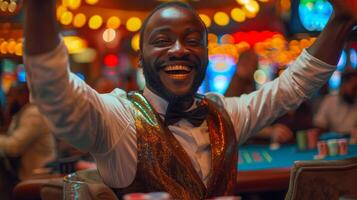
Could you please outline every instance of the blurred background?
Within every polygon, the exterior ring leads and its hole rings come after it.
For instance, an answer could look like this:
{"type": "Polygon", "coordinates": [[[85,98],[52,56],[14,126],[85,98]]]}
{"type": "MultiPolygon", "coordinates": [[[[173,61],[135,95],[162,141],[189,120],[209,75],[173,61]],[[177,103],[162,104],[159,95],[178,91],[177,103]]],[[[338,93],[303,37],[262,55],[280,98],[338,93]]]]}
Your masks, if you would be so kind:
{"type": "MultiPolygon", "coordinates": [[[[193,0],[186,0],[196,8],[209,31],[209,65],[206,79],[200,88],[200,92],[214,91],[224,94],[234,74],[241,70],[237,63],[241,54],[245,51],[252,50],[258,55],[258,64],[253,77],[257,88],[281,74],[300,53],[302,49],[308,47],[314,41],[316,36],[325,25],[333,10],[329,2],[324,0],[193,0]]],[[[139,30],[146,15],[157,5],[167,0],[105,0],[57,0],[57,18],[63,29],[64,40],[70,54],[72,71],[91,85],[100,77],[105,77],[114,82],[115,86],[126,90],[141,89],[145,85],[141,71],[137,66],[137,53],[139,46],[139,30]]],[[[23,0],[0,0],[0,64],[2,72],[0,79],[2,89],[6,93],[14,82],[25,82],[25,71],[22,60],[23,30],[23,0]]],[[[349,68],[357,68],[357,43],[352,36],[341,57],[338,68],[329,82],[328,89],[333,92],[339,88],[341,73],[349,68]]]]}

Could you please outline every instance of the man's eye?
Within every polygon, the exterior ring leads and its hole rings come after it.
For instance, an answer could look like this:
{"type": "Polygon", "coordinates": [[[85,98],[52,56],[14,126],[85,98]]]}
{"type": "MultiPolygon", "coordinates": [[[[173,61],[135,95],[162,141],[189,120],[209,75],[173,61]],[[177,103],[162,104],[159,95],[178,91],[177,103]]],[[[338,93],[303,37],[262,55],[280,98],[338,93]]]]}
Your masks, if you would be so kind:
{"type": "Polygon", "coordinates": [[[189,39],[191,40],[187,40],[187,44],[192,45],[200,45],[200,41],[195,39],[189,39]]]}
{"type": "Polygon", "coordinates": [[[157,39],[159,40],[155,40],[154,43],[156,45],[165,45],[169,43],[170,41],[166,39],[157,39]]]}

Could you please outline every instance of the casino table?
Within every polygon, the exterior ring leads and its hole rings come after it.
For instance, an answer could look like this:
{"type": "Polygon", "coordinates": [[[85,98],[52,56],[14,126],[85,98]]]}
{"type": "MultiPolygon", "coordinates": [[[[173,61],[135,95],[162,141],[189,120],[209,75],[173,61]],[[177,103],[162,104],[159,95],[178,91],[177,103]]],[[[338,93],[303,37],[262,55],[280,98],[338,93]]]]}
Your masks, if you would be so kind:
{"type": "MultiPolygon", "coordinates": [[[[314,160],[314,155],[317,155],[317,150],[313,150],[299,151],[296,145],[281,145],[279,149],[271,150],[268,145],[246,145],[240,147],[239,152],[238,177],[237,178],[238,184],[237,189],[237,193],[254,192],[274,191],[287,189],[289,185],[290,171],[295,161],[300,160],[314,160]]],[[[350,144],[347,155],[328,156],[323,160],[336,160],[357,157],[357,144],[350,144]]]]}

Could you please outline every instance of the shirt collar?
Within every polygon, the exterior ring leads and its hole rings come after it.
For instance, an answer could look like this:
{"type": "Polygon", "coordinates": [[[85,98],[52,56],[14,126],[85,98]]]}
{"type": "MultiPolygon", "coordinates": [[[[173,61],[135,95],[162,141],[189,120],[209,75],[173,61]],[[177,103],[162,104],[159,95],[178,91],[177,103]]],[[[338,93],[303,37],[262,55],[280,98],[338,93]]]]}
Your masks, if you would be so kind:
{"type": "MultiPolygon", "coordinates": [[[[166,100],[152,92],[149,88],[145,87],[143,91],[143,95],[147,100],[156,112],[160,114],[161,115],[165,115],[168,106],[168,102],[166,100]]],[[[198,99],[195,99],[195,102],[187,111],[191,110],[197,107],[196,102],[197,104],[198,99]]]]}

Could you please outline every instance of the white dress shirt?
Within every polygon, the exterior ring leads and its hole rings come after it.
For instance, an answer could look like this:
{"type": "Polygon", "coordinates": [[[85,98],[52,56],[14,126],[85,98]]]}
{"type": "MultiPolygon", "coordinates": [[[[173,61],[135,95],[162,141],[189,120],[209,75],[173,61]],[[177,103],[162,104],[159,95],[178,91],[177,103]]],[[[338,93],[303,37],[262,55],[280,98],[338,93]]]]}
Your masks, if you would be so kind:
{"type": "MultiPolygon", "coordinates": [[[[72,144],[83,151],[89,151],[96,160],[98,169],[105,183],[111,187],[119,188],[128,186],[135,178],[137,163],[137,149],[135,123],[133,116],[133,106],[127,98],[127,93],[117,88],[108,94],[99,94],[70,71],[67,53],[63,41],[52,51],[41,55],[33,56],[25,56],[25,65],[27,69],[27,77],[33,101],[39,106],[41,112],[46,115],[56,136],[72,144]]],[[[237,141],[241,144],[249,137],[287,111],[298,107],[301,102],[308,98],[325,83],[336,68],[309,55],[307,51],[303,51],[302,55],[278,78],[271,82],[266,84],[260,89],[250,94],[238,97],[226,98],[218,94],[208,94],[222,104],[230,116],[235,129],[237,141]]],[[[207,124],[203,123],[200,127],[194,127],[184,119],[169,127],[169,128],[190,157],[192,163],[203,182],[207,184],[207,179],[210,169],[210,145],[207,124]]],[[[166,112],[167,102],[150,91],[146,88],[143,94],[157,112],[162,114],[166,112]]]]}

